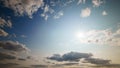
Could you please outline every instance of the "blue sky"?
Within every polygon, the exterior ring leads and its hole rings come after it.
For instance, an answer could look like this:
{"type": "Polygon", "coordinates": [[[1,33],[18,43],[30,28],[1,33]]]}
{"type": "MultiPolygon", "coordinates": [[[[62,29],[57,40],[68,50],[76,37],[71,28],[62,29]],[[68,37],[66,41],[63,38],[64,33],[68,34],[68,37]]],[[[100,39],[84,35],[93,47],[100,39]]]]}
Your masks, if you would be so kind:
{"type": "Polygon", "coordinates": [[[72,68],[70,67],[77,68],[81,67],[86,68],[98,68],[103,67],[107,68],[110,67],[119,68],[120,66],[120,58],[119,60],[120,54],[119,50],[120,48],[120,15],[119,13],[120,11],[119,5],[120,1],[118,0],[1,0],[0,3],[0,56],[2,60],[1,62],[0,60],[0,67],[6,68],[10,67],[15,68],[23,67],[34,68],[49,68],[47,67],[55,68],[59,68],[59,66],[63,68],[72,68]],[[6,58],[8,57],[13,57],[11,58],[6,58]]]}

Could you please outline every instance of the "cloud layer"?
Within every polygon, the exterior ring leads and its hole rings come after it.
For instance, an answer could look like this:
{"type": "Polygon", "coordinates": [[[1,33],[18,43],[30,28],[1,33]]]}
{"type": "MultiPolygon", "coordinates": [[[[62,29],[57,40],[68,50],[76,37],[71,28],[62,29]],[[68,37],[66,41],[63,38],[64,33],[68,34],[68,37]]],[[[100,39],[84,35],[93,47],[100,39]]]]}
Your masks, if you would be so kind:
{"type": "Polygon", "coordinates": [[[59,61],[78,61],[83,58],[88,58],[92,56],[92,54],[86,53],[81,53],[75,52],[72,52],[64,54],[62,56],[58,54],[54,54],[53,56],[49,57],[47,57],[47,59],[59,61]]]}

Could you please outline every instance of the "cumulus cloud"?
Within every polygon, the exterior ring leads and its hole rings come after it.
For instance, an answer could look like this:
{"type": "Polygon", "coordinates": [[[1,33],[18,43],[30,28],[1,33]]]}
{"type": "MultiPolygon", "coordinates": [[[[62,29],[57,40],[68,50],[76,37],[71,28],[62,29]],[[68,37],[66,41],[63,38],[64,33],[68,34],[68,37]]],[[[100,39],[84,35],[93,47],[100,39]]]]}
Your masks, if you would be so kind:
{"type": "Polygon", "coordinates": [[[8,37],[8,33],[1,29],[0,30],[0,36],[6,37],[7,35],[8,37]]]}
{"type": "Polygon", "coordinates": [[[0,41],[0,47],[6,50],[8,50],[16,52],[28,52],[29,50],[26,46],[18,42],[8,41],[0,41]]]}
{"type": "Polygon", "coordinates": [[[95,7],[99,7],[103,2],[104,1],[98,0],[92,0],[93,6],[95,7]]]}
{"type": "Polygon", "coordinates": [[[69,52],[71,53],[62,54],[64,55],[54,54],[53,56],[49,57],[47,57],[47,59],[59,61],[74,61],[78,62],[79,60],[83,58],[87,58],[92,56],[93,55],[89,53],[85,53],[73,52],[69,52]]]}
{"type": "Polygon", "coordinates": [[[103,65],[110,64],[110,60],[108,60],[97,58],[85,58],[85,61],[84,62],[95,64],[99,65],[103,65]]]}
{"type": "Polygon", "coordinates": [[[5,6],[6,7],[11,9],[15,11],[14,12],[18,15],[29,15],[27,16],[32,17],[33,13],[36,13],[34,12],[38,11],[38,9],[42,6],[43,6],[44,3],[43,0],[2,0],[5,6]]]}
{"type": "MultiPolygon", "coordinates": [[[[51,65],[51,68],[55,68],[53,67],[58,68],[60,67],[65,68],[63,67],[67,68],[65,67],[69,66],[67,67],[71,66],[75,66],[75,68],[79,68],[81,67],[85,68],[83,67],[87,68],[85,67],[89,68],[93,67],[91,68],[99,68],[103,67],[108,68],[114,68],[112,67],[117,68],[119,68],[120,66],[120,64],[113,64],[112,65],[111,60],[109,60],[101,58],[95,58],[93,54],[87,53],[72,52],[68,52],[70,53],[66,53],[62,55],[56,54],[52,55],[54,56],[48,57],[47,58],[47,59],[52,60],[56,60],[57,62],[51,65]],[[58,62],[60,63],[57,63],[58,62]]],[[[39,67],[42,65],[38,66],[40,65],[37,66],[39,67]]]]}
{"type": "Polygon", "coordinates": [[[80,16],[84,18],[85,17],[86,17],[90,16],[91,12],[91,9],[90,8],[86,8],[82,10],[80,16]]]}
{"type": "Polygon", "coordinates": [[[106,11],[103,11],[102,14],[104,16],[108,15],[106,11]]]}

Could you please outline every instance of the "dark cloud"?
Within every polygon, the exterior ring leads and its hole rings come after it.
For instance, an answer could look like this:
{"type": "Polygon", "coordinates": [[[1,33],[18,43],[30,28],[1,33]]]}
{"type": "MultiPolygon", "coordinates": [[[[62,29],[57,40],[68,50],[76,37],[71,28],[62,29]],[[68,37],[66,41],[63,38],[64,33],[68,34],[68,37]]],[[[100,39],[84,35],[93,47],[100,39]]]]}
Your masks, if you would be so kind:
{"type": "Polygon", "coordinates": [[[65,64],[61,64],[64,65],[69,66],[74,65],[78,65],[80,63],[63,63],[65,64]]]}
{"type": "Polygon", "coordinates": [[[33,67],[38,68],[47,68],[49,66],[45,65],[31,65],[31,67],[32,67],[35,68],[33,67]]]}
{"type": "Polygon", "coordinates": [[[12,67],[16,68],[13,66],[18,66],[20,64],[14,63],[4,63],[6,64],[0,63],[0,68],[14,68],[12,67]]]}
{"type": "Polygon", "coordinates": [[[0,41],[0,47],[7,50],[18,52],[24,52],[22,51],[26,52],[30,50],[24,45],[18,42],[8,41],[0,41]]]}
{"type": "Polygon", "coordinates": [[[104,67],[105,68],[120,68],[120,64],[106,64],[102,65],[92,66],[90,67],[100,68],[104,67]]]}
{"type": "Polygon", "coordinates": [[[24,58],[18,58],[18,60],[25,61],[27,60],[24,58]]]}
{"type": "Polygon", "coordinates": [[[110,61],[112,60],[106,60],[98,58],[85,58],[85,62],[94,64],[101,65],[110,64],[110,61]]]}
{"type": "Polygon", "coordinates": [[[62,54],[64,55],[54,54],[53,56],[49,57],[47,57],[47,59],[59,61],[74,61],[78,62],[81,58],[88,58],[92,56],[93,55],[89,53],[85,53],[73,52],[69,52],[71,53],[62,54]]]}
{"type": "Polygon", "coordinates": [[[11,59],[16,59],[16,57],[12,55],[8,55],[10,54],[0,52],[0,60],[11,59]]]}

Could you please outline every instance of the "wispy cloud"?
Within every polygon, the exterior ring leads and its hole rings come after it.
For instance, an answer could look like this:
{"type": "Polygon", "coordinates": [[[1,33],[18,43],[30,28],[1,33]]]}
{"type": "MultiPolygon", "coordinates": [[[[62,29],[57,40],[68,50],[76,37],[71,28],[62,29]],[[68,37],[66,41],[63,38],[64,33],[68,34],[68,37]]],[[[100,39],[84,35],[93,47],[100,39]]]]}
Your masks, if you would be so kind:
{"type": "Polygon", "coordinates": [[[78,41],[81,43],[92,44],[105,45],[111,45],[116,46],[120,46],[120,29],[118,29],[114,32],[110,29],[106,29],[104,30],[90,30],[86,32],[81,32],[77,34],[81,35],[82,33],[82,38],[80,35],[79,37],[77,36],[78,37],[78,41]]]}
{"type": "Polygon", "coordinates": [[[89,8],[84,8],[86,9],[82,9],[80,16],[84,18],[90,16],[91,12],[91,9],[89,8]]]}
{"type": "Polygon", "coordinates": [[[64,15],[63,11],[59,11],[54,17],[54,19],[58,19],[62,16],[64,15]]]}
{"type": "Polygon", "coordinates": [[[85,4],[86,0],[78,0],[77,5],[82,4],[82,3],[85,4]]]}
{"type": "Polygon", "coordinates": [[[98,7],[104,2],[101,0],[92,0],[93,5],[94,7],[98,7]]]}

